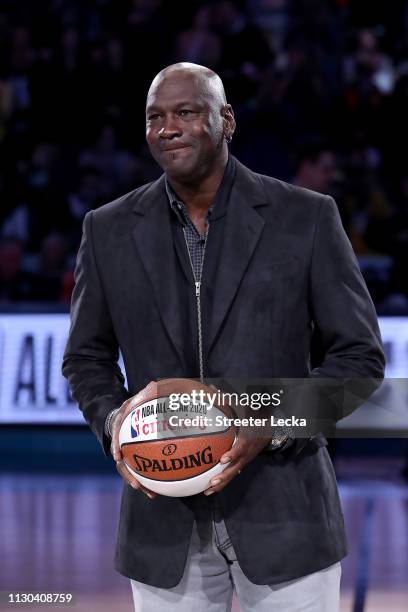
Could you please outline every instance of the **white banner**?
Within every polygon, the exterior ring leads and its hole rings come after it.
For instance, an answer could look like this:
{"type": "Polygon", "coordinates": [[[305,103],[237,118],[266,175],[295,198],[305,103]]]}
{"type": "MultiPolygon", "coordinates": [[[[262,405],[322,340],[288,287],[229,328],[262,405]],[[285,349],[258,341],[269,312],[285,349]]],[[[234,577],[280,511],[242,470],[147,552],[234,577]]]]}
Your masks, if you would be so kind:
{"type": "Polygon", "coordinates": [[[83,423],[84,419],[70,396],[67,383],[61,373],[61,364],[69,327],[69,316],[65,314],[0,314],[0,422],[7,423],[83,423]]]}
{"type": "MultiPolygon", "coordinates": [[[[61,364],[69,327],[69,316],[65,314],[0,314],[0,423],[56,423],[67,424],[84,422],[82,415],[70,396],[67,383],[61,373],[61,364]]],[[[387,356],[387,365],[386,376],[390,378],[406,378],[408,374],[408,318],[381,318],[380,325],[387,356]]]]}

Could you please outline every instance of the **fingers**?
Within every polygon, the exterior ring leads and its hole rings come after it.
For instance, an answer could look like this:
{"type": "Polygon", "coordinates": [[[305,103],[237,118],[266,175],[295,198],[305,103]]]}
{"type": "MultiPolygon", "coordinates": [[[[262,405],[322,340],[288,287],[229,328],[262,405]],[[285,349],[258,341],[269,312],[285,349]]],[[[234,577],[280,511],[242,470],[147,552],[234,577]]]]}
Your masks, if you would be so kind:
{"type": "Polygon", "coordinates": [[[222,464],[237,462],[244,458],[244,464],[251,460],[254,457],[271,441],[267,438],[257,438],[249,439],[251,438],[238,437],[231,449],[222,455],[219,462],[222,464]]]}
{"type": "Polygon", "coordinates": [[[241,471],[247,461],[247,453],[248,441],[237,439],[233,447],[220,458],[220,463],[225,464],[229,464],[222,472],[211,480],[209,488],[204,491],[204,495],[210,495],[220,491],[235,477],[240,474],[241,471]]]}
{"type": "Polygon", "coordinates": [[[237,438],[235,443],[230,450],[225,453],[220,459],[220,464],[225,464],[238,461],[244,452],[246,454],[248,444],[248,440],[237,438]]]}
{"type": "Polygon", "coordinates": [[[221,491],[233,478],[240,474],[245,464],[245,460],[241,460],[233,463],[223,470],[223,472],[211,479],[209,488],[204,491],[204,495],[210,495],[217,492],[221,491]]]}
{"type": "Polygon", "coordinates": [[[151,500],[157,495],[145,487],[133,476],[127,468],[122,455],[120,447],[119,438],[120,429],[124,420],[133,409],[134,403],[145,394],[149,392],[156,383],[152,381],[143,389],[139,393],[123,402],[116,414],[112,417],[111,426],[112,437],[110,450],[114,460],[115,460],[117,471],[127,483],[136,490],[139,490],[146,494],[151,500]]]}
{"type": "Polygon", "coordinates": [[[116,413],[112,419],[111,426],[112,437],[111,444],[111,453],[113,457],[116,462],[121,461],[123,457],[120,449],[119,438],[119,434],[122,423],[131,409],[130,406],[135,397],[131,397],[124,402],[120,407],[119,411],[116,413]]]}
{"type": "Polygon", "coordinates": [[[143,486],[130,472],[127,468],[124,461],[117,461],[116,466],[117,470],[122,477],[132,488],[136,490],[140,490],[144,493],[152,500],[156,495],[156,494],[143,486]]]}
{"type": "Polygon", "coordinates": [[[261,438],[253,440],[238,437],[232,448],[221,457],[220,463],[228,465],[222,472],[211,480],[209,488],[203,492],[207,495],[221,491],[232,479],[239,475],[244,466],[256,456],[265,444],[265,440],[261,438]]]}

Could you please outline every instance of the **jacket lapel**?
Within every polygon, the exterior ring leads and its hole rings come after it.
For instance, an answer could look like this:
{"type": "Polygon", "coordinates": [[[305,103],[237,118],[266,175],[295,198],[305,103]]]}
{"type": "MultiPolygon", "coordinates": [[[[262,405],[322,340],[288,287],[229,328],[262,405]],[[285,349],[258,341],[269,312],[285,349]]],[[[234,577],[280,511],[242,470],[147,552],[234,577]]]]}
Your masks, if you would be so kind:
{"type": "MultiPolygon", "coordinates": [[[[236,174],[234,184],[231,191],[225,223],[221,253],[214,285],[214,299],[207,346],[209,354],[235,296],[262,233],[265,222],[255,208],[269,203],[259,177],[236,160],[236,174]]],[[[133,230],[133,235],[136,247],[152,286],[154,297],[164,325],[183,365],[182,326],[176,280],[176,266],[169,206],[164,186],[164,174],[140,195],[133,207],[136,221],[133,230]]]]}
{"type": "Polygon", "coordinates": [[[236,161],[237,168],[234,184],[231,191],[225,223],[222,246],[215,283],[211,324],[209,333],[208,354],[216,339],[217,335],[228,312],[262,233],[266,221],[256,212],[256,207],[267,204],[267,198],[262,185],[258,176],[236,161]]]}
{"type": "Polygon", "coordinates": [[[164,174],[143,193],[134,206],[135,220],[132,232],[136,247],[151,284],[157,307],[167,332],[182,363],[183,357],[180,309],[178,299],[176,277],[176,266],[169,206],[164,186],[164,174]]]}

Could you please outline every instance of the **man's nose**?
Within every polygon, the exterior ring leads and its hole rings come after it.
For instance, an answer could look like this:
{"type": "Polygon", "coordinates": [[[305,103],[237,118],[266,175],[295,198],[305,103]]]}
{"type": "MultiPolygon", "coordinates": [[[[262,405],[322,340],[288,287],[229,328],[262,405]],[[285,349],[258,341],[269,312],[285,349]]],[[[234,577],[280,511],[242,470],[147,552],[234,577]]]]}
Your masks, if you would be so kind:
{"type": "Polygon", "coordinates": [[[158,133],[160,137],[167,139],[177,137],[182,135],[182,131],[179,124],[174,117],[165,117],[162,125],[158,133]]]}

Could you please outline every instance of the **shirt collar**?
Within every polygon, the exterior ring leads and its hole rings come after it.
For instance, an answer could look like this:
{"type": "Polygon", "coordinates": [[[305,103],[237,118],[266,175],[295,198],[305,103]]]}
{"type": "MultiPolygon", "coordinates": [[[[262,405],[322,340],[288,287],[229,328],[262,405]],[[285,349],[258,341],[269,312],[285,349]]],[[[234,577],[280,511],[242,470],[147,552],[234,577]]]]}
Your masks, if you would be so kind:
{"type": "MultiPolygon", "coordinates": [[[[226,214],[230,193],[235,176],[235,168],[236,166],[234,157],[229,156],[222,180],[212,204],[207,213],[207,218],[212,221],[221,217],[226,214]]],[[[182,225],[185,226],[188,222],[188,212],[184,202],[177,196],[166,175],[165,180],[165,187],[169,203],[171,208],[174,212],[182,225]]]]}

